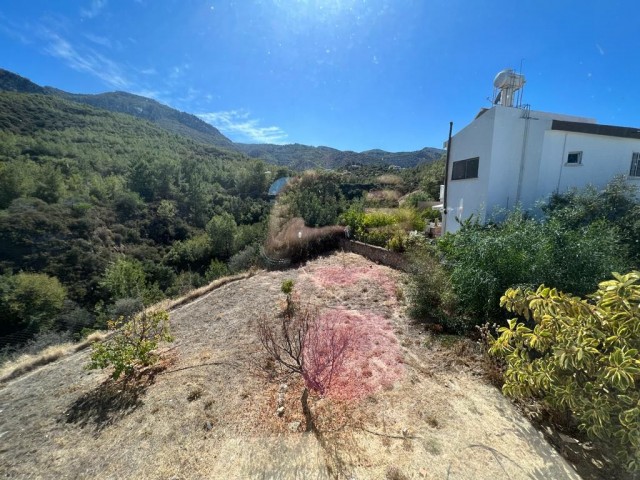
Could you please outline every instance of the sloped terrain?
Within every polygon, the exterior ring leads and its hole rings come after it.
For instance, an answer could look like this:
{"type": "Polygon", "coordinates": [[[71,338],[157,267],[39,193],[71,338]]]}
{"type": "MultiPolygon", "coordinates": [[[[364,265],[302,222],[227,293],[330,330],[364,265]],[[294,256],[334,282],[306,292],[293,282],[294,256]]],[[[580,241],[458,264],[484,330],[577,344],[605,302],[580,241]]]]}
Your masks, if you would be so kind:
{"type": "Polygon", "coordinates": [[[165,369],[124,390],[107,381],[108,374],[83,370],[89,352],[81,352],[46,366],[0,387],[0,470],[5,478],[140,478],[187,479],[304,478],[553,479],[580,478],[496,389],[486,384],[462,354],[466,344],[446,347],[412,324],[405,318],[399,274],[352,254],[339,253],[285,272],[265,272],[224,286],[172,312],[171,321],[176,341],[167,347],[165,369]],[[264,361],[255,329],[260,315],[274,317],[282,306],[281,282],[293,278],[300,303],[312,303],[322,312],[349,312],[349,321],[370,322],[358,332],[359,344],[369,345],[341,374],[338,382],[354,394],[310,398],[317,432],[305,434],[300,399],[302,384],[295,378],[273,382],[261,374],[264,361]],[[279,391],[284,391],[284,416],[274,414],[279,391]],[[368,378],[367,388],[355,388],[368,378]]]}

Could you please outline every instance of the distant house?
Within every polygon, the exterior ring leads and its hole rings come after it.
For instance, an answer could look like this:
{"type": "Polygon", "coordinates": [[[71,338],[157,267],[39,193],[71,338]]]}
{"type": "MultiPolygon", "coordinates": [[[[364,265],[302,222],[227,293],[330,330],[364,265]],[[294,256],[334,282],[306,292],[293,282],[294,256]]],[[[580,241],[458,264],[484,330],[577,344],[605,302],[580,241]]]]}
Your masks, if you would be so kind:
{"type": "Polygon", "coordinates": [[[603,186],[616,176],[623,175],[640,186],[640,129],[596,124],[594,119],[531,110],[527,107],[514,106],[514,95],[524,83],[524,77],[508,70],[499,73],[494,82],[498,92],[494,95],[496,105],[489,109],[482,109],[473,121],[451,139],[445,196],[446,212],[443,216],[444,231],[455,232],[460,228],[458,220],[468,219],[473,213],[482,222],[497,208],[509,209],[519,204],[526,209],[555,192],[563,192],[572,187],[581,187],[591,184],[599,187],[603,186]]]}

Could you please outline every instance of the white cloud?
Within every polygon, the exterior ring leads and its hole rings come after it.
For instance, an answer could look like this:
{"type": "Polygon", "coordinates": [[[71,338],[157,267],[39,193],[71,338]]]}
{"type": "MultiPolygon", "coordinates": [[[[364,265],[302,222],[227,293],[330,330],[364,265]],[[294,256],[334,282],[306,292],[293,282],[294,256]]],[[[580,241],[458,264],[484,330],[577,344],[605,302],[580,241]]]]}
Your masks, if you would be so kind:
{"type": "Polygon", "coordinates": [[[82,53],[68,41],[56,33],[49,30],[44,30],[43,33],[48,41],[48,45],[45,50],[49,54],[65,61],[67,65],[76,70],[82,72],[87,72],[99,78],[112,87],[121,89],[129,87],[131,83],[126,77],[119,65],[115,62],[89,48],[84,48],[82,53]]]}
{"type": "Polygon", "coordinates": [[[83,36],[92,42],[96,44],[104,47],[111,48],[112,45],[110,39],[109,39],[105,37],[95,35],[88,33],[87,33],[83,36]]]}
{"type": "Polygon", "coordinates": [[[85,18],[93,18],[99,15],[106,6],[108,0],[92,0],[90,6],[87,8],[81,9],[81,16],[85,18]]]}
{"type": "Polygon", "coordinates": [[[197,114],[198,117],[214,126],[236,141],[243,141],[251,143],[266,143],[281,144],[286,142],[287,134],[280,127],[274,126],[265,127],[261,126],[259,120],[250,118],[250,114],[242,110],[233,110],[229,111],[225,111],[197,114]]]}

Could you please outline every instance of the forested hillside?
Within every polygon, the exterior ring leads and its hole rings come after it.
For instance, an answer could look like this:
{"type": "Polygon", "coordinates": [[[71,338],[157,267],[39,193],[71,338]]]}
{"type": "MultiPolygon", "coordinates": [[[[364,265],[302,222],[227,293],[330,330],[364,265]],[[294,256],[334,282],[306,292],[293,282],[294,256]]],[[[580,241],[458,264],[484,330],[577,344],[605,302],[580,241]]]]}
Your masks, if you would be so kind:
{"type": "Polygon", "coordinates": [[[443,150],[428,147],[419,151],[394,153],[381,150],[372,150],[363,152],[343,151],[324,146],[316,147],[298,144],[281,145],[265,144],[250,144],[234,143],[235,148],[254,158],[261,158],[271,163],[288,166],[297,170],[321,168],[335,169],[347,167],[353,165],[393,165],[404,168],[410,168],[421,164],[433,162],[442,156],[443,150]]]}
{"type": "Polygon", "coordinates": [[[244,259],[233,255],[261,241],[270,205],[264,196],[270,179],[284,173],[255,160],[183,138],[142,120],[45,95],[4,92],[0,94],[0,268],[0,346],[16,339],[23,339],[55,322],[75,331],[98,324],[121,308],[133,308],[168,295],[175,295],[222,274],[244,259]]]}
{"type": "Polygon", "coordinates": [[[330,169],[343,168],[354,164],[361,165],[394,165],[399,167],[408,168],[437,160],[442,154],[444,150],[428,147],[418,151],[393,153],[380,150],[371,150],[363,152],[343,151],[324,146],[316,147],[298,144],[279,145],[269,144],[252,144],[234,143],[222,134],[214,127],[194,115],[171,108],[152,99],[124,92],[110,92],[99,94],[74,94],[50,87],[42,87],[15,73],[0,69],[0,91],[5,91],[51,95],[115,112],[123,113],[147,120],[172,133],[180,134],[199,142],[247,154],[252,157],[261,159],[273,164],[285,166],[298,170],[322,168],[330,169]]]}

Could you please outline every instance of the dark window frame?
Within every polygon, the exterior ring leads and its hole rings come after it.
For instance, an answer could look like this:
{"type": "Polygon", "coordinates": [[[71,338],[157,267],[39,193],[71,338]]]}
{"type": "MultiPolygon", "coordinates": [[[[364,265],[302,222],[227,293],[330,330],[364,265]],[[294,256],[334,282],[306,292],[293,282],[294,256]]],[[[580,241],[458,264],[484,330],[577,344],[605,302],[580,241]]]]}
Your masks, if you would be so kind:
{"type": "Polygon", "coordinates": [[[474,157],[466,159],[453,162],[452,166],[451,181],[460,180],[478,178],[479,168],[479,157],[474,157]]]}
{"type": "Polygon", "coordinates": [[[582,165],[583,152],[581,151],[572,151],[567,154],[566,165],[582,165]],[[576,161],[570,161],[570,158],[575,155],[576,161]]]}
{"type": "Polygon", "coordinates": [[[640,177],[640,152],[633,152],[632,157],[629,176],[637,178],[640,177]]]}

